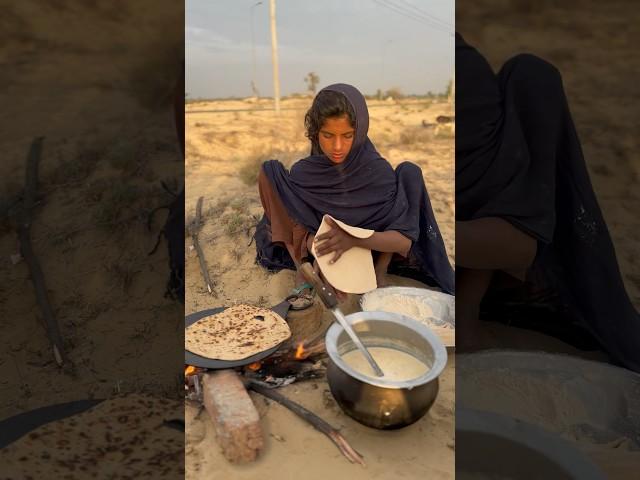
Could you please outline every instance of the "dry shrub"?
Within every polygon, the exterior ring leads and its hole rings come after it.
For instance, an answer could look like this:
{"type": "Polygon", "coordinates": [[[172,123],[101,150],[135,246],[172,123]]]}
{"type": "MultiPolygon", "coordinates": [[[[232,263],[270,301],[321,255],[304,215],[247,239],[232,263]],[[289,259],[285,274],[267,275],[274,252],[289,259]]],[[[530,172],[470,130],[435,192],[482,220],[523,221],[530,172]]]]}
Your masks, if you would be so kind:
{"type": "Polygon", "coordinates": [[[49,181],[54,184],[62,184],[80,182],[86,179],[95,169],[102,156],[98,150],[91,148],[85,148],[80,145],[79,150],[76,156],[70,159],[62,159],[50,176],[49,181]]]}
{"type": "Polygon", "coordinates": [[[398,87],[392,87],[384,93],[384,98],[390,97],[394,99],[400,99],[404,98],[404,96],[400,88],[398,87]]]}
{"type": "Polygon", "coordinates": [[[411,145],[423,143],[427,143],[433,139],[433,134],[430,130],[421,126],[419,127],[406,127],[400,134],[398,141],[399,145],[411,145]]]}
{"type": "Polygon", "coordinates": [[[238,175],[239,173],[240,178],[246,185],[251,186],[255,185],[257,182],[260,170],[262,164],[265,160],[263,156],[256,156],[245,161],[243,165],[240,169],[238,175]]]}
{"type": "Polygon", "coordinates": [[[115,183],[110,191],[104,192],[98,207],[94,214],[94,219],[97,224],[109,231],[114,231],[120,224],[123,217],[123,213],[131,212],[132,205],[141,197],[142,193],[140,189],[133,185],[122,183],[115,183]]]}
{"type": "Polygon", "coordinates": [[[230,199],[219,199],[215,206],[212,206],[208,208],[204,215],[205,217],[209,217],[218,218],[223,214],[230,202],[230,199]]]}
{"type": "Polygon", "coordinates": [[[224,230],[227,235],[234,237],[242,233],[246,233],[249,228],[255,224],[255,220],[252,216],[236,211],[230,213],[223,216],[220,221],[224,226],[224,230]]]}
{"type": "Polygon", "coordinates": [[[131,258],[127,258],[119,261],[115,261],[105,266],[105,270],[113,277],[115,286],[117,284],[123,293],[127,293],[131,285],[136,274],[141,272],[135,265],[131,258]]]}

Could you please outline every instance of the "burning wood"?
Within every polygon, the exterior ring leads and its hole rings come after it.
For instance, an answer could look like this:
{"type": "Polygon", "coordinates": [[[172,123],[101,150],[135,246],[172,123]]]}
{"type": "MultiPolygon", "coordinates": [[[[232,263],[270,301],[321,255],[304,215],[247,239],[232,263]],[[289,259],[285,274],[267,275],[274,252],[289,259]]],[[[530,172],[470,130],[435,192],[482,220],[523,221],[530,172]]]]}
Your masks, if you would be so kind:
{"type": "Polygon", "coordinates": [[[233,463],[254,461],[263,447],[262,435],[257,414],[244,388],[249,388],[281,404],[305,420],[329,438],[350,462],[365,466],[362,456],[352,448],[341,434],[321,418],[278,393],[274,389],[302,380],[325,377],[326,369],[321,360],[315,360],[325,352],[324,341],[307,344],[304,341],[275,353],[267,358],[236,369],[228,369],[215,372],[185,364],[185,384],[186,398],[202,404],[209,413],[216,429],[218,441],[226,458],[233,463]]]}
{"type": "Polygon", "coordinates": [[[271,362],[280,359],[285,359],[298,361],[310,359],[319,359],[325,356],[326,352],[324,339],[309,342],[305,341],[299,342],[294,346],[285,347],[279,350],[263,361],[264,362],[271,362]]]}
{"type": "Polygon", "coordinates": [[[185,379],[185,398],[189,400],[194,400],[200,402],[202,399],[201,376],[206,370],[201,368],[189,365],[186,365],[184,373],[185,379]]]}
{"type": "MultiPolygon", "coordinates": [[[[326,354],[324,342],[321,338],[320,340],[308,342],[299,342],[294,346],[285,347],[264,359],[236,369],[246,378],[260,381],[272,388],[282,387],[295,382],[324,377],[327,369],[320,359],[326,354]]],[[[190,365],[185,365],[185,398],[192,400],[201,401],[201,390],[203,374],[207,373],[208,369],[197,367],[190,365]]]]}
{"type": "Polygon", "coordinates": [[[251,371],[257,371],[261,369],[262,363],[260,362],[255,362],[246,366],[247,369],[251,371]]]}
{"type": "Polygon", "coordinates": [[[248,387],[260,394],[273,400],[284,406],[309,423],[315,428],[327,436],[338,448],[345,457],[352,463],[357,463],[365,467],[364,459],[361,454],[354,449],[341,434],[328,423],[301,405],[285,397],[281,394],[255,381],[249,380],[248,387]]]}

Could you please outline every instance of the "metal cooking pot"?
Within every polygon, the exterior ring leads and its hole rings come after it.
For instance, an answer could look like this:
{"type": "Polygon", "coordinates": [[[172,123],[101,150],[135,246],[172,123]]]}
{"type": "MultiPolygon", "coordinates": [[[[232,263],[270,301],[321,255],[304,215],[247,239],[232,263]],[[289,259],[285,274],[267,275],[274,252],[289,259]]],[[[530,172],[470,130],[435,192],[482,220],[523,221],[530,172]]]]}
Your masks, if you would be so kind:
{"type": "Polygon", "coordinates": [[[520,480],[554,479],[561,480],[605,480],[605,476],[579,448],[559,435],[523,421],[493,412],[472,409],[460,408],[456,410],[456,479],[474,479],[481,475],[491,478],[516,478],[520,480]],[[500,452],[498,458],[495,452],[500,452]]]}
{"type": "Polygon", "coordinates": [[[438,378],[446,365],[447,357],[446,349],[438,337],[423,324],[411,318],[395,313],[375,311],[353,313],[346,318],[366,347],[390,347],[412,355],[431,367],[423,376],[407,381],[395,381],[366,376],[356,371],[342,360],[342,355],[354,349],[355,346],[340,325],[336,323],[330,327],[326,335],[326,347],[329,357],[329,363],[327,373],[328,382],[333,396],[343,411],[362,424],[379,429],[395,429],[410,425],[425,415],[436,399],[439,387],[438,378]]]}

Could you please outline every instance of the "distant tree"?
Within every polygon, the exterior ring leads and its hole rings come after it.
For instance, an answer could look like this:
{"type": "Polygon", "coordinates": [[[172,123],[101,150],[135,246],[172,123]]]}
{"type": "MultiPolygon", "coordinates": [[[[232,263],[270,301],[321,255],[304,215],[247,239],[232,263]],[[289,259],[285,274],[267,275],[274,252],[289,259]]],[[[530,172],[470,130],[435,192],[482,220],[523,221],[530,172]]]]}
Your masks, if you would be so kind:
{"type": "Polygon", "coordinates": [[[307,85],[307,90],[309,90],[314,96],[316,92],[316,88],[318,84],[320,79],[318,75],[314,72],[310,72],[305,78],[304,80],[307,85]]]}
{"type": "Polygon", "coordinates": [[[398,87],[392,87],[392,88],[386,91],[385,93],[385,97],[390,97],[394,99],[398,99],[403,98],[402,90],[398,87]]]}

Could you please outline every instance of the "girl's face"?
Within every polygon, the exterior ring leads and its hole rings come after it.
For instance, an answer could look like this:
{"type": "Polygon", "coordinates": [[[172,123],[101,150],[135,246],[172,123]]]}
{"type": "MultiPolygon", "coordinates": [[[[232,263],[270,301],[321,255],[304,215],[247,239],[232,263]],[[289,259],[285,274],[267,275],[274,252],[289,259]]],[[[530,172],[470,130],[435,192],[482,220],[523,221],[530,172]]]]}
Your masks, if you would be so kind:
{"type": "Polygon", "coordinates": [[[318,137],[319,144],[322,151],[334,164],[340,164],[345,160],[352,146],[355,134],[355,129],[351,126],[347,114],[340,117],[331,117],[326,119],[319,132],[318,137]]]}

